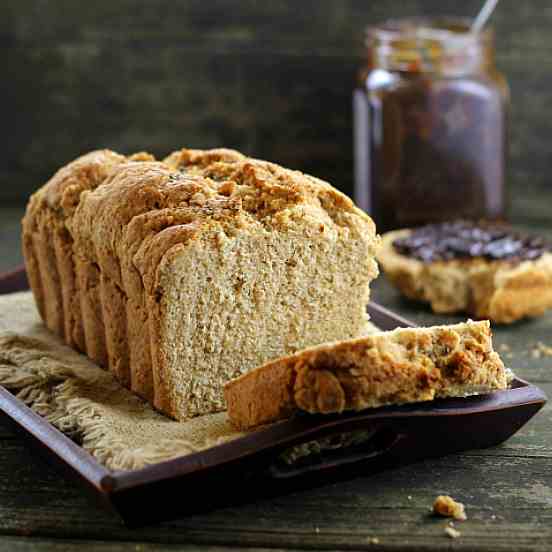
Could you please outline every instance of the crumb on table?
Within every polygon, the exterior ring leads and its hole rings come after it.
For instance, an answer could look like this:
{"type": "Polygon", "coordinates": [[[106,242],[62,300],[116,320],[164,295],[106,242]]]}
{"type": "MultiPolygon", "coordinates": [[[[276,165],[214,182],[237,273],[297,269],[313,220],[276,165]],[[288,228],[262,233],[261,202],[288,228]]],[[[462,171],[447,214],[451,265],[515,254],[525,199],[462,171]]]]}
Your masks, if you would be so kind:
{"type": "Polygon", "coordinates": [[[539,342],[538,342],[535,350],[539,352],[541,354],[538,356],[552,356],[552,347],[544,344],[545,343],[539,342]]]}
{"type": "Polygon", "coordinates": [[[439,495],[435,500],[433,504],[433,513],[445,517],[451,517],[457,520],[466,520],[467,518],[465,511],[464,504],[457,502],[451,497],[447,495],[439,495]]]}
{"type": "Polygon", "coordinates": [[[444,528],[445,532],[449,537],[454,539],[460,537],[461,535],[460,531],[457,530],[451,527],[448,527],[448,526],[444,528]]]}

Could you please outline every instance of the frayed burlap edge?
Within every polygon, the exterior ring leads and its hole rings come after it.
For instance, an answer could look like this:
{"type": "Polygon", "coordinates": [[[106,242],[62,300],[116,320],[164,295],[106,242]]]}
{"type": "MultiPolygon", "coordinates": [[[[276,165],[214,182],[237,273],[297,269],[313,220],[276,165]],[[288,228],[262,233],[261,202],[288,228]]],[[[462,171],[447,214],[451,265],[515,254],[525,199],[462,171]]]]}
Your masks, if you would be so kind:
{"type": "Polygon", "coordinates": [[[243,434],[232,429],[224,413],[205,416],[181,423],[170,420],[155,411],[146,403],[122,387],[111,374],[92,364],[88,359],[57,342],[57,338],[44,330],[47,340],[4,332],[0,333],[0,384],[30,408],[83,447],[110,470],[132,470],[195,452],[236,438],[243,434]],[[138,434],[141,442],[132,443],[138,434]]]}

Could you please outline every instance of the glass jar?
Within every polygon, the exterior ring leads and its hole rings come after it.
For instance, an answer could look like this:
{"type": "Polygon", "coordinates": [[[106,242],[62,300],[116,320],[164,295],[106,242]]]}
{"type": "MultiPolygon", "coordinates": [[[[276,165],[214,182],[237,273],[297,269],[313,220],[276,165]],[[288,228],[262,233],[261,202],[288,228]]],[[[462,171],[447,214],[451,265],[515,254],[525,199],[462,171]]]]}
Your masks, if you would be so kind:
{"type": "Polygon", "coordinates": [[[380,231],[458,218],[497,220],[504,219],[506,209],[505,172],[509,94],[507,83],[494,65],[494,39],[492,30],[487,29],[478,34],[470,33],[470,21],[459,19],[433,19],[416,18],[392,21],[367,30],[367,65],[361,69],[354,99],[355,151],[355,199],[358,205],[372,215],[380,231]]]}

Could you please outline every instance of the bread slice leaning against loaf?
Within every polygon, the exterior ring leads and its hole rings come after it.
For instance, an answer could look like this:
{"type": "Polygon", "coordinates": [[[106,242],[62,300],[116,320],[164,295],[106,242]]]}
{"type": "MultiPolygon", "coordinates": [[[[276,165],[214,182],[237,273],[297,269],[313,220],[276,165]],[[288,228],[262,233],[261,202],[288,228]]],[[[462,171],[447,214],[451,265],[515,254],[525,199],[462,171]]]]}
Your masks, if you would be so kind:
{"type": "Polygon", "coordinates": [[[424,328],[402,328],[361,338],[317,346],[287,357],[270,362],[226,384],[225,392],[230,420],[237,428],[246,429],[287,418],[300,410],[312,413],[340,413],[346,410],[359,410],[387,405],[426,401],[441,397],[460,397],[507,388],[512,376],[492,347],[490,325],[488,321],[468,322],[462,324],[424,328]]]}
{"type": "Polygon", "coordinates": [[[267,361],[325,341],[357,337],[364,330],[370,282],[377,274],[376,252],[379,242],[373,221],[331,185],[313,177],[225,149],[201,150],[181,149],[159,162],[145,152],[128,157],[106,150],[88,153],[58,171],[30,200],[23,223],[24,255],[30,282],[40,312],[48,328],[63,337],[65,341],[114,373],[121,383],[153,403],[162,412],[179,420],[224,409],[223,386],[225,382],[267,361]]]}
{"type": "Polygon", "coordinates": [[[377,258],[385,274],[398,289],[408,298],[429,303],[433,311],[439,313],[465,312],[477,318],[488,319],[498,323],[511,323],[523,318],[543,315],[547,309],[552,308],[552,253],[547,252],[537,259],[514,263],[507,260],[489,260],[481,258],[457,259],[425,263],[416,259],[402,255],[394,249],[393,243],[396,239],[408,236],[411,230],[405,229],[385,233],[382,238],[382,246],[377,258]]]}

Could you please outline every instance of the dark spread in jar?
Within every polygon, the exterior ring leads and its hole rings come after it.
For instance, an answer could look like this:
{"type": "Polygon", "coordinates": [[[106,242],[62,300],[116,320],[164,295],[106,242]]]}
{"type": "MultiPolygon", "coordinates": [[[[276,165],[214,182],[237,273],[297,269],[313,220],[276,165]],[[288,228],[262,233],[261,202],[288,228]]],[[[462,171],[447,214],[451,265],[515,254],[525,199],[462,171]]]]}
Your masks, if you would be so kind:
{"type": "Polygon", "coordinates": [[[447,261],[455,259],[480,258],[491,260],[505,260],[515,262],[539,259],[546,251],[552,251],[552,247],[543,237],[523,235],[503,225],[495,225],[465,221],[459,221],[427,225],[413,230],[406,236],[393,240],[393,247],[398,253],[424,262],[447,261]]]}
{"type": "Polygon", "coordinates": [[[354,95],[355,159],[355,201],[371,215],[380,231],[461,219],[498,221],[506,218],[505,176],[509,95],[506,81],[494,66],[493,33],[488,27],[481,33],[471,33],[470,21],[445,18],[406,18],[371,27],[367,31],[367,61],[360,71],[354,95]]]}

